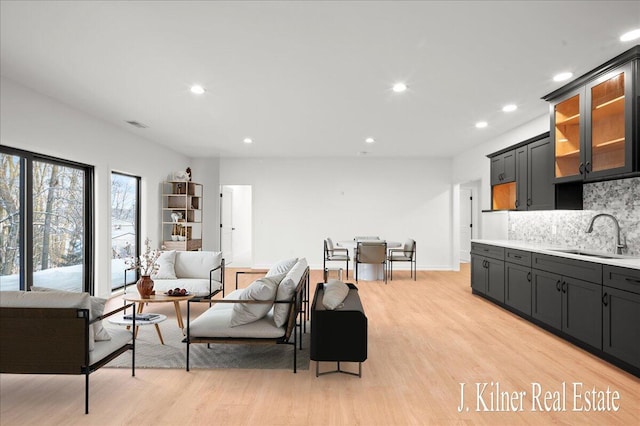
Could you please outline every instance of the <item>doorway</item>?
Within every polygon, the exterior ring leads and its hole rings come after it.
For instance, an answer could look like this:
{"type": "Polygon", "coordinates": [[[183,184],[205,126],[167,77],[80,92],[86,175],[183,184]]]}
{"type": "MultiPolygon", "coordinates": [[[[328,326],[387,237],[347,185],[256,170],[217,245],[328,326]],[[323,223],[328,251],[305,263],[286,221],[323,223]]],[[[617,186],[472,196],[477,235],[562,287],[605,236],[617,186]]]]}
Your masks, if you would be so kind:
{"type": "Polygon", "coordinates": [[[478,208],[479,204],[478,195],[480,181],[474,181],[460,185],[460,199],[459,204],[460,212],[459,216],[460,220],[459,226],[460,244],[460,262],[470,262],[471,239],[477,238],[478,232],[478,223],[479,219],[478,208]]]}
{"type": "Polygon", "coordinates": [[[252,185],[221,185],[221,192],[220,207],[221,211],[220,216],[221,220],[220,229],[220,245],[226,265],[233,264],[233,267],[251,267],[253,262],[252,249],[252,185]]]}

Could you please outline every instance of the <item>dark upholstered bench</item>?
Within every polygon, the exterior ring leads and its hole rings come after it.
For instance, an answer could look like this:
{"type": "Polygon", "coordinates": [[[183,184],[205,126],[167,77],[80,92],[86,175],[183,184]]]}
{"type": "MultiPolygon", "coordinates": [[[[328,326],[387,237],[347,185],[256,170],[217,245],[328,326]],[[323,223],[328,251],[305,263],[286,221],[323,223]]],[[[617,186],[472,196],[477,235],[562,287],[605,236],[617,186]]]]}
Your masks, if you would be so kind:
{"type": "Polygon", "coordinates": [[[341,306],[334,310],[327,310],[323,305],[324,288],[322,283],[317,283],[315,294],[311,310],[311,328],[310,359],[316,361],[316,376],[331,373],[343,373],[355,375],[361,377],[362,371],[361,363],[367,359],[367,318],[360,300],[357,287],[349,282],[349,293],[341,306]],[[340,362],[358,362],[358,373],[351,373],[340,369],[340,362]],[[337,369],[321,373],[319,371],[319,362],[337,362],[337,369]]]}

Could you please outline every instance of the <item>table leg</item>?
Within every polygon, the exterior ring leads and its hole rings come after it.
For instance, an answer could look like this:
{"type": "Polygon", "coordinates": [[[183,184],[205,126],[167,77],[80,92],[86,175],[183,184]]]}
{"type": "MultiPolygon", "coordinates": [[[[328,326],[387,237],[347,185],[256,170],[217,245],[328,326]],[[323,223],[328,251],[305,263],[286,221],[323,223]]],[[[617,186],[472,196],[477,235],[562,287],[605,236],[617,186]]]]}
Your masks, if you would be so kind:
{"type": "Polygon", "coordinates": [[[184,325],[182,316],[180,308],[179,301],[174,301],[174,305],[176,313],[177,322],[180,329],[183,330],[183,335],[184,333],[184,325]]]}
{"type": "Polygon", "coordinates": [[[164,343],[162,335],[158,324],[154,324],[159,338],[162,345],[164,345],[164,343]]]}

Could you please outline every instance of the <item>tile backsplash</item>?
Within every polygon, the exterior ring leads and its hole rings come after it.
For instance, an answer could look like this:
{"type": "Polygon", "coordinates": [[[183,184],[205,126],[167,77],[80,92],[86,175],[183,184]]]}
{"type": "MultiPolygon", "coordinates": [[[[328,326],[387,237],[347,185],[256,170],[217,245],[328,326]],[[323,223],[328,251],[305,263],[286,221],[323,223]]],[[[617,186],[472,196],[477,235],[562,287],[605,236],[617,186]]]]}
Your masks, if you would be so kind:
{"type": "Polygon", "coordinates": [[[510,240],[518,240],[536,243],[574,247],[582,249],[610,252],[615,252],[615,229],[613,221],[609,218],[603,216],[595,221],[592,233],[586,233],[591,218],[598,213],[609,213],[616,217],[620,225],[622,242],[626,241],[627,247],[624,254],[640,257],[640,177],[587,184],[583,186],[583,210],[575,211],[562,210],[522,212],[508,212],[508,236],[510,240]]]}

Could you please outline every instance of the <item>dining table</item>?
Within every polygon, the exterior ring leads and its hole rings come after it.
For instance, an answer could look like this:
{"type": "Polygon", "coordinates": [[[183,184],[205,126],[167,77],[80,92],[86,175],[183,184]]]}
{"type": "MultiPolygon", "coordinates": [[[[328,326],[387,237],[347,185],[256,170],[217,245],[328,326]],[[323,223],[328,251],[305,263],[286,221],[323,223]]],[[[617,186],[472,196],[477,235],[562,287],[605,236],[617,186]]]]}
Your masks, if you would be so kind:
{"type": "Polygon", "coordinates": [[[355,268],[358,267],[358,280],[373,281],[384,279],[384,269],[382,264],[368,264],[364,263],[356,264],[355,253],[358,242],[386,242],[387,246],[387,249],[392,248],[397,248],[402,246],[402,243],[396,241],[382,240],[374,240],[370,239],[362,240],[354,240],[344,240],[336,242],[336,247],[345,248],[349,251],[349,255],[353,260],[353,266],[354,270],[353,275],[355,278],[355,268]]]}

